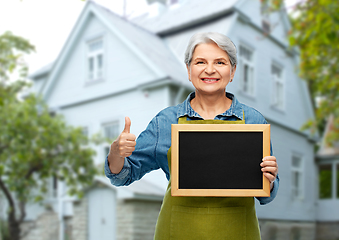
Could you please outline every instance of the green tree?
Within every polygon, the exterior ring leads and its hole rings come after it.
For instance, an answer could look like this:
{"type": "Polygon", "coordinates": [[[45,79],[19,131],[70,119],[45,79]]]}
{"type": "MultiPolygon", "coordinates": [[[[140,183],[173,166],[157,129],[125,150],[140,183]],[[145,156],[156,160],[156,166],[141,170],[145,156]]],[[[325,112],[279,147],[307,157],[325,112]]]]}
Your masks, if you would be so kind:
{"type": "Polygon", "coordinates": [[[24,60],[23,57],[24,54],[28,54],[35,50],[34,46],[29,43],[30,42],[21,37],[13,35],[11,32],[6,32],[0,36],[0,83],[6,83],[11,79],[9,79],[12,75],[15,70],[19,74],[15,80],[24,80],[27,75],[28,69],[27,65],[24,60]]]}
{"type": "MultiPolygon", "coordinates": [[[[316,118],[307,122],[305,128],[311,129],[313,133],[317,131],[321,133],[324,129],[324,124],[330,115],[334,114],[334,124],[335,130],[328,135],[327,142],[332,143],[339,140],[339,59],[338,55],[339,45],[339,5],[336,1],[328,0],[312,0],[300,1],[295,4],[290,16],[292,28],[289,34],[289,39],[291,47],[297,47],[300,52],[300,64],[299,71],[301,78],[306,80],[312,97],[316,118]]],[[[275,10],[283,8],[283,0],[271,0],[275,10]]]]}
{"type": "Polygon", "coordinates": [[[8,203],[7,219],[10,236],[12,240],[20,240],[20,225],[25,218],[27,202],[42,201],[48,190],[48,183],[52,177],[56,178],[65,182],[71,195],[77,194],[81,196],[81,189],[92,183],[93,178],[97,172],[93,162],[94,151],[87,146],[88,140],[80,128],[68,127],[61,115],[51,116],[47,106],[42,100],[32,94],[27,95],[23,98],[18,97],[28,85],[23,81],[9,81],[11,73],[15,70],[19,71],[19,80],[25,79],[27,72],[27,67],[22,59],[23,54],[31,52],[34,48],[27,40],[13,35],[8,32],[0,36],[0,164],[0,189],[8,203]]]}

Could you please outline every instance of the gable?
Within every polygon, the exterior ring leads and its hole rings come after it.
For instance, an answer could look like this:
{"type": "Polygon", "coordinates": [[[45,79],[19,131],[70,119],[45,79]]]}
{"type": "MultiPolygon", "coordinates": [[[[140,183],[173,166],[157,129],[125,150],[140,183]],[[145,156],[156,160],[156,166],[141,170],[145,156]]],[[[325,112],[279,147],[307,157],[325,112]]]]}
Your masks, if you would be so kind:
{"type": "Polygon", "coordinates": [[[52,89],[46,98],[50,107],[72,104],[115,93],[125,90],[127,88],[135,88],[139,85],[150,80],[158,77],[134,52],[102,23],[94,14],[90,14],[86,21],[82,31],[78,35],[71,50],[67,53],[67,57],[62,61],[62,67],[60,67],[56,76],[54,76],[52,89]],[[89,66],[88,47],[90,42],[97,39],[101,39],[103,44],[103,67],[102,71],[103,77],[97,80],[91,81],[88,78],[89,66]]]}

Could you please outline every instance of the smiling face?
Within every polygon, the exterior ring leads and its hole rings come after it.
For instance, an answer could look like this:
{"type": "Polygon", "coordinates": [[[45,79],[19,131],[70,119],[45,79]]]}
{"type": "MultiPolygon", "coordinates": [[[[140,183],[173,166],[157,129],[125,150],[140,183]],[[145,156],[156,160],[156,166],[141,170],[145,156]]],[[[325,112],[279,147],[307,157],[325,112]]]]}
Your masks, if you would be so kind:
{"type": "Polygon", "coordinates": [[[226,52],[220,48],[214,43],[204,43],[198,45],[195,49],[193,54],[191,63],[187,67],[189,78],[196,90],[196,94],[225,94],[225,89],[229,82],[233,79],[236,68],[234,66],[233,72],[229,58],[226,52]]]}

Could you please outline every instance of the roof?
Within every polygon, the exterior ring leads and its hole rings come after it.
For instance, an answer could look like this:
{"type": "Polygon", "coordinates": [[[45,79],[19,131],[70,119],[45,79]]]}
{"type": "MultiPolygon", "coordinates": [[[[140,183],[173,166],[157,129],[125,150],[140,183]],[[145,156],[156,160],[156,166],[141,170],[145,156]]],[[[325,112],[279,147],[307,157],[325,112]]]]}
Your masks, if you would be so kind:
{"type": "Polygon", "coordinates": [[[175,31],[179,29],[204,22],[227,14],[232,12],[235,5],[240,0],[212,0],[214,1],[206,0],[187,0],[179,6],[175,6],[167,8],[161,14],[154,17],[149,17],[148,14],[131,20],[135,23],[152,32],[159,34],[175,31]]]}
{"type": "Polygon", "coordinates": [[[326,138],[330,132],[331,133],[333,131],[337,131],[339,130],[335,127],[334,120],[334,116],[332,115],[331,114],[327,122],[320,148],[318,152],[317,151],[317,156],[320,158],[326,158],[335,156],[339,156],[339,142],[335,142],[332,146],[326,142],[326,138]]]}
{"type": "MultiPolygon", "coordinates": [[[[147,180],[143,178],[139,180],[132,183],[131,185],[127,186],[123,186],[117,187],[113,186],[107,178],[103,176],[96,176],[94,180],[115,191],[120,191],[122,192],[117,194],[119,198],[128,199],[135,199],[142,198],[140,199],[158,200],[162,200],[163,197],[165,193],[166,189],[156,185],[147,180]]],[[[90,190],[91,188],[87,189],[90,190]]]]}
{"type": "Polygon", "coordinates": [[[44,66],[38,70],[28,76],[31,79],[35,79],[39,78],[39,77],[49,73],[52,69],[54,62],[50,63],[44,66]]]}
{"type": "Polygon", "coordinates": [[[136,194],[150,195],[159,196],[164,196],[165,192],[166,189],[161,188],[158,186],[150,182],[145,179],[141,179],[139,180],[134,182],[130,185],[129,186],[119,187],[121,188],[125,188],[132,192],[136,194]]]}

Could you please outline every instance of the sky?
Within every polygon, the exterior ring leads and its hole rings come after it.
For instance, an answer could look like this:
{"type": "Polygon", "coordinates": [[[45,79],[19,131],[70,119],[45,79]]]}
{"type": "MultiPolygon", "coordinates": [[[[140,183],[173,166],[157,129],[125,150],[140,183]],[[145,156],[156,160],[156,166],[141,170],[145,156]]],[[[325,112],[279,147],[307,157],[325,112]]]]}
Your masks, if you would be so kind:
{"type": "MultiPolygon", "coordinates": [[[[10,31],[14,34],[29,40],[36,48],[36,52],[26,56],[25,59],[28,64],[30,74],[44,66],[52,62],[57,58],[85,4],[85,1],[79,0],[0,0],[0,35],[6,31],[10,31]]],[[[146,0],[127,0],[127,14],[137,15],[148,10],[146,0]]],[[[122,14],[123,8],[123,0],[96,0],[94,1],[106,7],[119,14],[122,14]]],[[[298,0],[285,0],[287,7],[292,5],[298,0]]]]}

